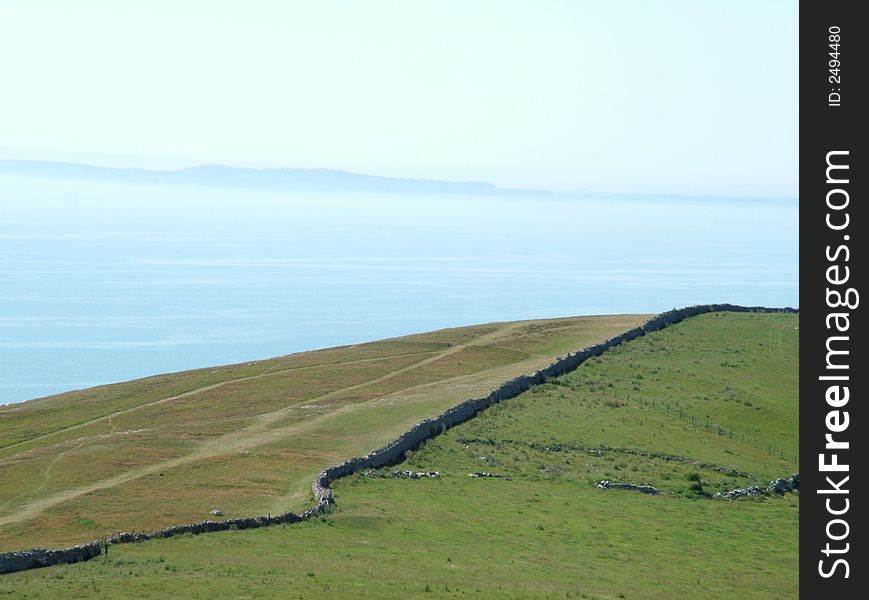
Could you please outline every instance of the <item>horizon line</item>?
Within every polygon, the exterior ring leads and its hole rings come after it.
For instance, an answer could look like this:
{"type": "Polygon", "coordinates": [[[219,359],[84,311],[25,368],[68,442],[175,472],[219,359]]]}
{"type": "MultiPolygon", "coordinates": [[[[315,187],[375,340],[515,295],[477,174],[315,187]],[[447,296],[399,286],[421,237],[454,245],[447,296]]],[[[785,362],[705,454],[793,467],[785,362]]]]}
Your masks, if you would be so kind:
{"type": "Polygon", "coordinates": [[[799,201],[798,195],[762,195],[737,194],[732,195],[709,193],[710,194],[677,192],[637,192],[585,189],[580,188],[567,190],[503,187],[484,180],[465,180],[435,179],[419,177],[400,177],[352,171],[330,167],[251,167],[220,163],[203,163],[174,168],[130,167],[110,166],[80,162],[68,162],[64,161],[0,158],[0,165],[22,165],[54,167],[75,167],[115,173],[140,173],[154,175],[177,175],[207,169],[221,169],[232,171],[263,174],[290,173],[320,173],[379,180],[392,183],[441,184],[447,186],[479,186],[487,188],[493,192],[549,195],[581,198],[600,197],[622,197],[667,198],[677,200],[721,200],[764,201],[799,201]]]}

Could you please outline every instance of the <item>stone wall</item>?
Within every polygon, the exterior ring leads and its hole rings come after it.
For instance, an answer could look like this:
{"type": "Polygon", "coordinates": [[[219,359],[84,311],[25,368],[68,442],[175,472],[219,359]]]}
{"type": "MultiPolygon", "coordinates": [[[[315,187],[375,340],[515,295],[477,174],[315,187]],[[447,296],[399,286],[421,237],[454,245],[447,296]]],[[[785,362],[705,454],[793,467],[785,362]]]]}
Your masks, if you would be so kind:
{"type": "MultiPolygon", "coordinates": [[[[503,383],[485,397],[470,399],[448,409],[436,417],[423,420],[386,445],[361,457],[356,457],[325,469],[313,480],[312,489],[316,503],[299,515],[289,512],[279,515],[241,518],[176,525],[152,532],[128,532],[117,534],[104,541],[109,544],[137,542],[188,533],[195,534],[236,529],[248,529],[283,523],[295,523],[321,514],[335,503],[330,483],[338,479],[365,469],[375,469],[402,462],[407,451],[416,449],[424,442],[455,426],[467,421],[494,404],[512,398],[549,379],[572,371],[589,358],[600,355],[608,349],[646,334],[679,322],[689,317],[711,312],[730,312],[797,313],[798,309],[784,308],[745,307],[727,304],[711,304],[671,310],[651,318],[641,325],[598,343],[559,358],[549,365],[528,375],[522,375],[503,383]]],[[[103,542],[95,541],[90,543],[59,550],[36,549],[0,554],[0,574],[46,566],[84,561],[99,555],[103,542]]]]}
{"type": "Polygon", "coordinates": [[[102,552],[100,542],[95,541],[88,543],[64,549],[54,550],[37,548],[4,554],[0,554],[0,574],[60,564],[71,563],[88,560],[97,556],[102,552]]]}
{"type": "Polygon", "coordinates": [[[415,449],[424,442],[451,428],[468,420],[492,405],[520,394],[548,379],[562,375],[575,369],[589,358],[600,355],[608,349],[651,332],[657,331],[690,317],[709,312],[730,312],[797,313],[797,309],[785,308],[746,307],[728,304],[711,304],[694,306],[668,311],[651,318],[642,324],[596,344],[558,358],[549,365],[528,375],[521,375],[502,384],[485,397],[467,400],[431,419],[424,420],[385,446],[362,457],[357,457],[326,469],[315,478],[312,487],[317,504],[314,509],[321,510],[333,504],[334,500],[329,484],[335,480],[363,469],[374,469],[402,462],[407,451],[415,449]]]}

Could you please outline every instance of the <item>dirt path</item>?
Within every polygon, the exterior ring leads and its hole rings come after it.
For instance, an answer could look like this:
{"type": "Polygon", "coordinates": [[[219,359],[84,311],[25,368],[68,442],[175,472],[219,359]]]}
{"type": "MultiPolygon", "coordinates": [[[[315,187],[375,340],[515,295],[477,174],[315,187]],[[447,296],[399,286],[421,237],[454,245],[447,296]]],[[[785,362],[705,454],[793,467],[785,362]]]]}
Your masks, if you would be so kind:
{"type": "MultiPolygon", "coordinates": [[[[230,379],[191,390],[183,393],[149,402],[101,416],[28,439],[1,447],[0,451],[4,451],[54,436],[63,433],[79,429],[105,421],[112,425],[112,419],[146,408],[155,406],[185,398],[235,383],[279,375],[291,371],[301,371],[327,366],[332,363],[314,365],[308,365],[277,370],[272,370],[273,367],[269,367],[260,374],[230,379]]],[[[402,353],[380,357],[343,362],[340,364],[355,364],[371,362],[393,357],[432,354],[432,352],[416,352],[412,353],[402,353]]]]}
{"type": "MultiPolygon", "coordinates": [[[[525,323],[517,322],[507,324],[494,331],[464,343],[452,346],[426,359],[376,378],[329,392],[271,412],[259,415],[257,422],[244,428],[201,443],[195,450],[188,454],[131,470],[97,482],[60,491],[52,495],[29,502],[13,513],[0,517],[0,527],[34,518],[44,511],[80,496],[119,485],[145,476],[200,460],[233,453],[270,443],[305,432],[336,416],[364,409],[395,394],[417,388],[435,385],[476,376],[499,367],[480,371],[474,374],[460,376],[408,387],[373,401],[347,405],[330,412],[313,417],[303,422],[277,428],[269,427],[272,423],[284,417],[303,402],[309,404],[335,397],[365,386],[384,381],[442,359],[472,346],[483,345],[507,335],[525,323]]],[[[275,371],[210,385],[147,404],[152,405],[179,399],[233,382],[250,380],[282,372],[275,371]]],[[[142,405],[93,419],[88,424],[105,420],[134,411],[148,405],[142,405]]],[[[83,427],[83,423],[65,429],[68,430],[83,427]]],[[[355,362],[365,362],[377,359],[363,359],[355,362]]],[[[57,431],[40,437],[54,436],[57,431]]],[[[56,462],[52,461],[46,471],[56,462]]]]}

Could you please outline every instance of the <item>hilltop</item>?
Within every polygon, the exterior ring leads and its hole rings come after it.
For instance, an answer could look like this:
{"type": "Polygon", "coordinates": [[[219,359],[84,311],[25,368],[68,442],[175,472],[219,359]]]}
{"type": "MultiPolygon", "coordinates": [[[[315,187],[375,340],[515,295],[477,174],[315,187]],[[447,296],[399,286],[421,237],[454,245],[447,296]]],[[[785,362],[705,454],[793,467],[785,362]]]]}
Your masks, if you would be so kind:
{"type": "MultiPolygon", "coordinates": [[[[63,595],[217,597],[347,597],[611,598],[786,597],[797,594],[799,492],[767,490],[770,481],[795,473],[798,463],[798,315],[718,312],[700,315],[615,347],[575,369],[499,404],[406,454],[403,464],[352,475],[333,484],[337,505],[321,518],[297,524],[113,546],[110,555],[85,563],[0,576],[0,589],[55,598],[63,595]],[[759,492],[733,501],[717,496],[737,489],[759,492]],[[630,489],[607,489],[603,482],[656,491],[651,495],[630,489]]],[[[529,353],[525,366],[544,364],[543,355],[561,354],[574,338],[599,339],[607,328],[634,318],[628,317],[500,324],[436,332],[412,340],[424,344],[446,344],[426,366],[474,368],[474,374],[406,388],[384,406],[373,399],[307,429],[304,439],[285,438],[267,447],[335,444],[327,464],[379,446],[379,421],[395,414],[433,414],[438,402],[407,391],[429,389],[456,399],[476,395],[522,361],[486,368],[481,365],[503,351],[529,353]]],[[[220,490],[249,485],[260,458],[258,450],[237,463],[210,491],[214,503],[220,490]]],[[[206,471],[187,470],[184,489],[197,490],[218,472],[202,464],[206,471]]],[[[53,433],[28,433],[38,446],[50,436],[68,437],[69,424],[53,433]]],[[[152,477],[137,492],[155,500],[161,481],[152,477]]],[[[418,368],[392,367],[401,381],[418,368]]],[[[387,342],[407,344],[407,337],[387,342]]]]}
{"type": "Polygon", "coordinates": [[[503,381],[548,364],[556,355],[599,341],[644,320],[643,314],[487,324],[441,331],[221,367],[157,376],[0,407],[0,464],[4,482],[0,489],[0,552],[37,545],[60,546],[83,542],[119,531],[151,529],[206,518],[215,505],[228,517],[282,512],[308,507],[311,480],[324,466],[373,449],[423,419],[472,396],[485,394],[503,381]]]}

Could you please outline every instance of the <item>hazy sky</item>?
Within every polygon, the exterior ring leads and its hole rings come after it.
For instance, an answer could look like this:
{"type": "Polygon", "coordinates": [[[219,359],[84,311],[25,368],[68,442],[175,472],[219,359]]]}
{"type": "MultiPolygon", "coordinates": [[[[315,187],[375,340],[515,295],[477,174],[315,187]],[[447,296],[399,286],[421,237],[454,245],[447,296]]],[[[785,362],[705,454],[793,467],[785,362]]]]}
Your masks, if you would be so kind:
{"type": "Polygon", "coordinates": [[[737,195],[796,196],[797,170],[797,1],[554,1],[358,2],[174,1],[162,2],[0,0],[0,62],[3,78],[0,100],[0,158],[54,160],[114,166],[172,168],[212,162],[254,167],[324,167],[403,177],[487,180],[502,186],[737,195]]]}

